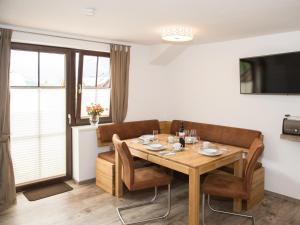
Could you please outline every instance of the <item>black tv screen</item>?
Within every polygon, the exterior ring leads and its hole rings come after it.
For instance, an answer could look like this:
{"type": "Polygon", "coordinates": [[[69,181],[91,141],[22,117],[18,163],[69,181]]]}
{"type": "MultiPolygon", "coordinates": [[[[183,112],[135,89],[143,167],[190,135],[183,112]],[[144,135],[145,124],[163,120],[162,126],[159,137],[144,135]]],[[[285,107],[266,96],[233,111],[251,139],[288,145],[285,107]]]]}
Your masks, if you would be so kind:
{"type": "Polygon", "coordinates": [[[300,52],[292,52],[294,53],[289,53],[274,55],[255,57],[248,58],[244,58],[240,59],[240,92],[243,94],[300,94],[300,52]]]}

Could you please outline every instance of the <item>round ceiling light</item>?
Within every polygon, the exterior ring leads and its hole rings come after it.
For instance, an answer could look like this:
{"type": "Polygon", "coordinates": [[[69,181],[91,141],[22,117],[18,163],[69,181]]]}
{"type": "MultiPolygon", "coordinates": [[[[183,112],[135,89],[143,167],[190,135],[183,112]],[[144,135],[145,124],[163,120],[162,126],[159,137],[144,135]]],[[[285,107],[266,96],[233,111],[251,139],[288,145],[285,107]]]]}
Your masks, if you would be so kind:
{"type": "Polygon", "coordinates": [[[84,8],[83,10],[83,14],[87,16],[94,16],[96,11],[96,9],[94,8],[84,8]]]}
{"type": "Polygon", "coordinates": [[[185,27],[167,27],[162,30],[162,39],[166,41],[173,42],[185,42],[193,40],[193,32],[191,28],[185,27]]]}

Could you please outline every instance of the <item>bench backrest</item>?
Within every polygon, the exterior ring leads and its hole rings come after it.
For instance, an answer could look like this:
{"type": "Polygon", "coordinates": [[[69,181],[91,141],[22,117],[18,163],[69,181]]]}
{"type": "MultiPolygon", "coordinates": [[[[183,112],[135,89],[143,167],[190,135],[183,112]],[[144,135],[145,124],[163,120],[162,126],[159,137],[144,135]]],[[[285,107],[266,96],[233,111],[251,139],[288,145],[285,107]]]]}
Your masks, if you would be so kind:
{"type": "Polygon", "coordinates": [[[98,146],[102,146],[104,145],[111,144],[112,142],[112,138],[113,134],[118,134],[121,140],[133,138],[136,138],[142,135],[148,134],[152,134],[154,130],[158,130],[160,133],[160,125],[158,120],[144,120],[142,121],[136,121],[120,123],[110,124],[104,124],[99,126],[97,130],[97,132],[98,146]]]}
{"type": "MultiPolygon", "coordinates": [[[[201,140],[209,141],[224,144],[236,146],[238,147],[249,148],[256,137],[261,137],[261,132],[259,131],[232,127],[216,125],[187,121],[183,121],[184,128],[189,130],[192,129],[196,129],[197,133],[201,140]]],[[[170,133],[175,135],[179,130],[181,126],[181,120],[173,120],[171,124],[170,133]]]]}

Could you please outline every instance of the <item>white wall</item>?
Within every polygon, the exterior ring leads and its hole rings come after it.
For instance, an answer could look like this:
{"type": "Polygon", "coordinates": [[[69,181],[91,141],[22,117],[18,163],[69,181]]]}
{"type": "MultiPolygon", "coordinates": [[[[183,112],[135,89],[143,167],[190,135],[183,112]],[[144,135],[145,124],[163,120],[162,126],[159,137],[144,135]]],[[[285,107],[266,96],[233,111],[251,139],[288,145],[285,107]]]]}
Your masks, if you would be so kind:
{"type": "Polygon", "coordinates": [[[168,112],[168,107],[165,102],[166,96],[168,92],[166,86],[168,81],[166,76],[164,76],[164,67],[160,66],[152,65],[151,62],[152,57],[151,54],[151,47],[145,46],[134,46],[131,50],[130,75],[129,86],[129,100],[128,111],[126,119],[128,121],[146,119],[154,119],[165,120],[168,112]]]}
{"type": "MultiPolygon", "coordinates": [[[[149,119],[155,118],[160,119],[165,119],[165,105],[163,99],[165,99],[160,92],[165,86],[164,81],[164,76],[162,76],[163,71],[164,71],[162,66],[151,65],[150,59],[151,47],[142,45],[130,44],[131,46],[130,79],[129,77],[129,103],[127,116],[126,120],[128,121],[132,120],[149,119]]],[[[105,44],[93,42],[76,40],[65,38],[61,38],[15,31],[13,34],[12,41],[18,42],[53,46],[64,47],[97,51],[102,51],[109,52],[109,44],[105,44]]]]}
{"type": "Polygon", "coordinates": [[[187,49],[175,60],[167,66],[166,75],[170,83],[172,83],[172,90],[168,96],[170,105],[168,118],[173,119],[181,119],[233,126],[260,130],[264,134],[265,150],[262,160],[266,170],[266,189],[275,192],[299,199],[300,199],[300,143],[281,140],[280,137],[283,116],[288,113],[294,115],[300,115],[300,96],[272,95],[241,95],[239,88],[239,58],[261,55],[294,51],[300,51],[300,32],[286,33],[210,44],[191,46],[187,49]]]}

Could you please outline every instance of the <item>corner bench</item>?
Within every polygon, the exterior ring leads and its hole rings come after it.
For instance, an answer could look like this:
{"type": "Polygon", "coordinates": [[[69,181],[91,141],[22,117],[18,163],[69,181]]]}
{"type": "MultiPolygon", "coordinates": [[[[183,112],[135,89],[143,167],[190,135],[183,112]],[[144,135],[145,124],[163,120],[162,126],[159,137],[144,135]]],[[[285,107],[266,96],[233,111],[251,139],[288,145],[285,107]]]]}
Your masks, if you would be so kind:
{"type": "MultiPolygon", "coordinates": [[[[175,134],[179,129],[181,125],[181,120],[166,121],[150,120],[144,121],[127,122],[119,124],[114,124],[100,125],[97,131],[98,146],[112,145],[112,135],[116,133],[123,139],[135,138],[145,134],[151,134],[153,130],[158,130],[162,133],[166,133],[175,134]]],[[[248,149],[256,137],[263,138],[263,137],[260,131],[231,127],[209,124],[187,121],[183,121],[184,129],[195,129],[202,140],[241,147],[248,149]]],[[[100,153],[97,159],[96,180],[97,185],[108,192],[114,194],[114,175],[115,167],[114,156],[114,151],[107,153],[100,153]]],[[[264,168],[261,163],[258,163],[254,172],[251,195],[249,200],[245,201],[244,204],[248,209],[260,202],[264,197],[264,175],[265,173],[264,168]]],[[[220,173],[233,173],[233,169],[232,165],[220,168],[213,172],[220,173]]]]}

